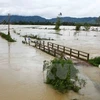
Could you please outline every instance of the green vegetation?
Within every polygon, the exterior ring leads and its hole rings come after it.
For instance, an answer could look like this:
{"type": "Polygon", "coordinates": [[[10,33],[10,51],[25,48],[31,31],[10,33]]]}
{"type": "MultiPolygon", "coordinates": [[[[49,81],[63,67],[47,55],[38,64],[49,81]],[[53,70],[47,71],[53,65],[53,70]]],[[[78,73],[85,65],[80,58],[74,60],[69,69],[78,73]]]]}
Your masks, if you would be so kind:
{"type": "Polygon", "coordinates": [[[47,21],[43,22],[38,22],[40,21],[35,22],[29,21],[31,22],[27,21],[19,21],[17,22],[12,22],[12,24],[19,25],[54,25],[54,23],[52,22],[47,21]]]}
{"type": "Polygon", "coordinates": [[[90,24],[86,23],[85,23],[83,27],[84,27],[85,31],[89,31],[90,28],[90,24]]]}
{"type": "Polygon", "coordinates": [[[99,26],[100,24],[100,16],[96,19],[96,22],[99,26]]]}
{"type": "Polygon", "coordinates": [[[54,30],[55,29],[56,30],[60,30],[60,28],[61,22],[60,17],[62,14],[61,12],[59,15],[58,13],[57,20],[55,26],[54,30]]]}
{"type": "Polygon", "coordinates": [[[60,30],[60,28],[61,22],[60,24],[60,19],[61,18],[57,17],[57,21],[54,29],[56,30],[60,30]]]}
{"type": "MultiPolygon", "coordinates": [[[[19,21],[17,22],[13,22],[10,24],[17,25],[55,25],[55,22],[46,21],[44,22],[38,22],[40,21],[36,22],[33,22],[29,21],[31,22],[27,21],[19,21]]],[[[65,21],[60,23],[63,25],[72,26],[76,26],[76,22],[75,24],[75,22],[67,22],[65,21]]],[[[96,20],[96,23],[89,23],[91,27],[92,26],[99,26],[98,22],[96,20]]],[[[84,24],[85,23],[82,23],[81,24],[82,27],[84,24]]],[[[9,24],[7,22],[4,24],[9,24]]],[[[78,24],[80,24],[80,23],[77,23],[78,24]]],[[[87,21],[87,23],[88,23],[88,22],[87,21]]]]}
{"type": "Polygon", "coordinates": [[[81,24],[76,24],[76,26],[75,30],[78,31],[80,30],[81,26],[81,24]]]}
{"type": "Polygon", "coordinates": [[[100,57],[96,57],[89,60],[90,65],[91,64],[98,67],[100,64],[100,57]]]}
{"type": "Polygon", "coordinates": [[[5,39],[9,42],[17,42],[13,39],[12,39],[10,35],[6,35],[6,34],[0,32],[0,36],[5,39]]]}
{"type": "Polygon", "coordinates": [[[81,88],[85,86],[86,83],[85,80],[81,79],[79,79],[78,74],[77,76],[78,71],[74,66],[71,60],[65,60],[61,58],[56,58],[53,60],[50,61],[52,62],[44,61],[43,71],[47,70],[46,79],[46,83],[52,85],[54,88],[55,89],[62,93],[64,93],[68,91],[68,90],[72,90],[76,92],[78,92],[81,88]]]}

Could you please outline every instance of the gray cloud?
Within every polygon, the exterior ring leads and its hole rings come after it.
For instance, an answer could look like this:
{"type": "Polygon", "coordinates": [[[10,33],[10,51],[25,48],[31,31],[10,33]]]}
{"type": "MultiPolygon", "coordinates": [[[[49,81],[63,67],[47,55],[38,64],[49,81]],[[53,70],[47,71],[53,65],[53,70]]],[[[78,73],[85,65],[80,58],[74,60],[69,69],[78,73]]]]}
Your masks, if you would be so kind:
{"type": "Polygon", "coordinates": [[[38,15],[42,16],[46,18],[50,18],[55,17],[61,12],[62,12],[62,16],[80,17],[95,16],[99,16],[100,10],[99,12],[100,7],[99,4],[100,6],[100,1],[98,0],[83,0],[85,1],[79,0],[2,0],[4,1],[0,1],[0,13],[1,15],[5,15],[9,13],[13,15],[13,14],[20,15],[38,15]]]}

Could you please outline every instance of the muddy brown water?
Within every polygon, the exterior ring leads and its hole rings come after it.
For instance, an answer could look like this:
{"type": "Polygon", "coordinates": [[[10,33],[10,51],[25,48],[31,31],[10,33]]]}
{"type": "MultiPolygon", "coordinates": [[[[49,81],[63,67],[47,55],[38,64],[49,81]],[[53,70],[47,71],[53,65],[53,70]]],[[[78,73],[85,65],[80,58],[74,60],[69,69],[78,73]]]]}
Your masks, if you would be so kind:
{"type": "MultiPolygon", "coordinates": [[[[55,90],[50,86],[45,84],[43,80],[44,80],[43,73],[42,68],[43,70],[43,61],[45,60],[49,60],[53,59],[53,57],[33,47],[31,47],[27,45],[23,45],[21,42],[21,37],[12,34],[13,37],[17,39],[17,42],[15,43],[9,43],[1,38],[0,39],[0,100],[71,100],[75,99],[82,100],[100,100],[100,69],[95,67],[93,67],[84,63],[85,64],[80,64],[75,67],[78,68],[80,72],[80,76],[85,79],[87,83],[85,88],[83,88],[78,92],[80,93],[75,93],[72,91],[67,92],[69,93],[63,94],[62,94],[55,90]]],[[[81,44],[76,40],[75,40],[67,42],[68,41],[66,40],[60,40],[62,41],[57,41],[55,42],[63,45],[63,44],[68,46],[77,47],[77,49],[81,49],[78,47],[80,47],[86,51],[90,50],[90,51],[92,55],[93,56],[98,54],[100,49],[99,45],[92,45],[94,44],[87,41],[87,46],[82,46],[85,42],[81,42],[81,44]],[[74,44],[73,41],[76,41],[74,44]],[[77,41],[77,46],[76,44],[77,41]],[[88,45],[91,44],[90,46],[88,45]],[[92,49],[95,48],[97,49],[92,49]]],[[[98,42],[95,43],[99,44],[98,42]]],[[[93,39],[93,40],[97,41],[94,39],[93,39]]]]}

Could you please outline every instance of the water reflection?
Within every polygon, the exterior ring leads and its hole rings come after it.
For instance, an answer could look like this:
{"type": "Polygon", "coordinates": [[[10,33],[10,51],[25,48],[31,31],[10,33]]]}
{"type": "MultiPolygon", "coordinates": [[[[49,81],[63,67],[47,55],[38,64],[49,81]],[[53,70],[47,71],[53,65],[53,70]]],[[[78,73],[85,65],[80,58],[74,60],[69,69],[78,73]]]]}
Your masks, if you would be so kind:
{"type": "Polygon", "coordinates": [[[78,36],[77,35],[79,36],[79,31],[75,31],[74,34],[74,36],[78,36]]]}
{"type": "Polygon", "coordinates": [[[62,35],[60,31],[62,30],[55,30],[55,34],[54,32],[55,36],[55,38],[58,39],[60,39],[61,34],[62,35]]]}
{"type": "Polygon", "coordinates": [[[8,65],[10,68],[10,54],[11,56],[10,51],[10,45],[11,45],[9,41],[8,44],[8,65]]]}
{"type": "Polygon", "coordinates": [[[60,34],[60,30],[55,30],[55,34],[60,34]]]}
{"type": "Polygon", "coordinates": [[[70,37],[70,33],[69,31],[69,35],[70,37]]]}

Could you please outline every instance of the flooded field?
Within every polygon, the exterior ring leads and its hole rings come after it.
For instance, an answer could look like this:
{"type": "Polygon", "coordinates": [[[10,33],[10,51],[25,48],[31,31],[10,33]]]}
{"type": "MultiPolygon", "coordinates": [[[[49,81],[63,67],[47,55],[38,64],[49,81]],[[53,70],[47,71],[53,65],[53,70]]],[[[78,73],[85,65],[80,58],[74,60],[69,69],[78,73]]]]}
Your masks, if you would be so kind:
{"type": "MultiPolygon", "coordinates": [[[[23,38],[19,36],[22,35],[31,34],[38,35],[39,37],[55,39],[55,41],[51,41],[62,45],[63,45],[90,53],[90,57],[100,56],[100,32],[100,28],[98,28],[99,31],[92,31],[88,32],[84,31],[80,31],[79,33],[76,33],[73,26],[69,27],[70,26],[62,26],[61,28],[62,30],[58,32],[50,28],[54,28],[54,26],[40,26],[24,25],[26,26],[20,25],[11,25],[11,33],[12,37],[16,39],[18,41],[15,43],[9,43],[5,40],[0,37],[0,99],[3,100],[71,100],[75,99],[82,100],[100,100],[100,69],[98,68],[93,67],[86,64],[80,64],[76,66],[79,70],[80,72],[80,76],[84,78],[84,80],[85,78],[87,83],[85,88],[81,89],[79,93],[75,93],[72,91],[67,92],[69,93],[63,94],[62,94],[53,89],[48,85],[44,84],[43,80],[44,80],[42,69],[43,69],[43,61],[53,59],[53,57],[31,46],[22,44],[22,42],[23,38]],[[16,33],[20,33],[20,35],[15,34],[14,31],[15,29],[16,33]],[[57,33],[59,34],[54,34],[57,33]]],[[[7,26],[4,25],[0,25],[0,30],[3,32],[7,33],[7,26]]]]}

